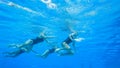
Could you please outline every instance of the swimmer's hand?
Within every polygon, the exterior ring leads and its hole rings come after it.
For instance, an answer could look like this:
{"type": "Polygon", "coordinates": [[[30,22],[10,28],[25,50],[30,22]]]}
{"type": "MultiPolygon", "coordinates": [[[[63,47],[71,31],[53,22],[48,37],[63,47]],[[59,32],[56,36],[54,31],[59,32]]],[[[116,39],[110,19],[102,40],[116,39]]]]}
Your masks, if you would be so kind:
{"type": "Polygon", "coordinates": [[[45,36],[45,38],[49,39],[57,37],[55,36],[45,36]]]}
{"type": "Polygon", "coordinates": [[[45,56],[40,54],[36,54],[37,57],[40,57],[44,59],[47,57],[45,56]]]}
{"type": "Polygon", "coordinates": [[[78,38],[74,39],[74,41],[79,42],[83,41],[84,40],[86,39],[84,38],[78,38]]]}

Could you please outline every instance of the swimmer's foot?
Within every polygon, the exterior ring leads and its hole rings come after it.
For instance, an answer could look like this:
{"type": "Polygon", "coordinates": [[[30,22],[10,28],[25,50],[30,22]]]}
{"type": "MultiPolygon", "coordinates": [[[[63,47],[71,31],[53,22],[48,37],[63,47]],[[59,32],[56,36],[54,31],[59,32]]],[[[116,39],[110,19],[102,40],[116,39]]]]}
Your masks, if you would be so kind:
{"type": "Polygon", "coordinates": [[[66,52],[59,53],[59,56],[67,56],[74,55],[74,51],[70,50],[69,50],[66,52]]]}

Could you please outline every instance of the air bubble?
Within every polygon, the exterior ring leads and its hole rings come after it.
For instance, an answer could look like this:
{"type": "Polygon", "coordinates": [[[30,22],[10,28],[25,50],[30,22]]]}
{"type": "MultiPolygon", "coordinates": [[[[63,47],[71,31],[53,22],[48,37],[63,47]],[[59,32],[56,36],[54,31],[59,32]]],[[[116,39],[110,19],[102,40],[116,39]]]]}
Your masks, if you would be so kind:
{"type": "Polygon", "coordinates": [[[41,0],[42,2],[47,4],[52,2],[50,1],[52,0],[41,0]]]}
{"type": "Polygon", "coordinates": [[[7,4],[10,6],[14,6],[14,3],[10,2],[7,4]]]}
{"type": "Polygon", "coordinates": [[[49,2],[48,7],[54,9],[57,7],[56,4],[52,3],[50,3],[49,2]]]}

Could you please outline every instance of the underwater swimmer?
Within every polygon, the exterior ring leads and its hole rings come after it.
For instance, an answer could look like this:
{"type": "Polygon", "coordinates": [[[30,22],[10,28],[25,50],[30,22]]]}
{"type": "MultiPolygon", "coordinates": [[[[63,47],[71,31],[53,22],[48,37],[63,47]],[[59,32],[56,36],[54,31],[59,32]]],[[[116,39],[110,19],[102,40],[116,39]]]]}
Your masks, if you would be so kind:
{"type": "Polygon", "coordinates": [[[61,50],[64,51],[62,49],[57,47],[58,46],[53,46],[55,47],[52,47],[46,50],[41,54],[37,54],[37,56],[38,56],[45,59],[46,58],[51,54],[56,53],[60,56],[61,56],[61,52],[62,54],[61,50]]]}
{"type": "MultiPolygon", "coordinates": [[[[39,55],[43,58],[46,58],[49,54],[56,53],[60,56],[73,55],[74,54],[74,50],[72,50],[72,48],[70,46],[71,42],[75,50],[76,48],[75,47],[75,43],[76,41],[79,42],[85,39],[83,38],[75,38],[77,37],[79,32],[72,29],[70,25],[69,24],[67,25],[69,32],[70,30],[71,34],[69,34],[67,38],[63,41],[61,45],[63,46],[61,47],[54,47],[47,50],[41,55],[39,55]]],[[[65,21],[70,22],[68,20],[65,21]]]]}
{"type": "Polygon", "coordinates": [[[74,52],[69,45],[71,43],[75,43],[74,40],[76,38],[77,34],[77,32],[76,32],[69,34],[69,35],[62,43],[62,48],[55,46],[51,48],[46,50],[42,55],[37,55],[43,58],[46,58],[49,54],[56,53],[60,56],[73,55],[74,53],[74,52]]]}
{"type": "Polygon", "coordinates": [[[32,52],[36,53],[36,52],[32,50],[33,46],[34,45],[45,41],[49,44],[51,43],[46,39],[51,38],[55,37],[53,36],[46,36],[44,32],[43,32],[41,33],[40,34],[40,35],[33,39],[30,39],[28,40],[24,43],[20,45],[16,44],[10,45],[10,47],[14,47],[18,49],[17,50],[10,52],[6,52],[4,53],[6,57],[15,57],[23,53],[32,51],[32,52]]]}
{"type": "Polygon", "coordinates": [[[68,37],[62,42],[61,46],[62,45],[62,48],[57,51],[63,50],[62,51],[65,51],[65,53],[61,53],[61,56],[64,56],[64,55],[73,55],[75,50],[76,50],[75,43],[76,41],[79,42],[85,39],[84,38],[77,38],[78,35],[79,34],[79,32],[81,32],[81,31],[77,31],[73,29],[73,21],[71,19],[65,19],[67,25],[68,31],[72,32],[68,35],[68,37]],[[70,46],[72,43],[73,49],[70,46]],[[74,50],[73,50],[74,49],[74,50]]]}
{"type": "Polygon", "coordinates": [[[62,43],[62,48],[59,50],[65,50],[69,51],[65,53],[61,53],[61,55],[73,55],[74,53],[75,52],[71,49],[70,45],[72,42],[72,44],[75,48],[75,40],[74,39],[76,38],[77,34],[77,32],[76,32],[69,34],[69,35],[62,43]]]}

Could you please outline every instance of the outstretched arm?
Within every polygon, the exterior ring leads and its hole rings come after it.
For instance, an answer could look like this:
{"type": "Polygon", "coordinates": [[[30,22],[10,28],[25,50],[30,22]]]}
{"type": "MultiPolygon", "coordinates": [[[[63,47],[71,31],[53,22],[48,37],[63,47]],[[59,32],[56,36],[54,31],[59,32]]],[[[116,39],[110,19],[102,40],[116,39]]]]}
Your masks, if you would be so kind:
{"type": "Polygon", "coordinates": [[[28,45],[32,44],[34,42],[30,39],[28,40],[24,42],[26,43],[20,44],[9,44],[9,47],[18,48],[28,45]]]}
{"type": "Polygon", "coordinates": [[[74,33],[69,34],[69,37],[73,42],[75,38],[76,38],[77,34],[77,32],[74,32],[74,33]]]}
{"type": "Polygon", "coordinates": [[[23,45],[17,44],[9,44],[8,47],[17,48],[21,47],[23,45]]]}
{"type": "Polygon", "coordinates": [[[46,39],[55,38],[55,36],[45,36],[46,39]]]}
{"type": "Polygon", "coordinates": [[[44,31],[40,33],[38,37],[43,37],[44,39],[55,38],[55,36],[46,36],[45,31],[44,31]]]}

